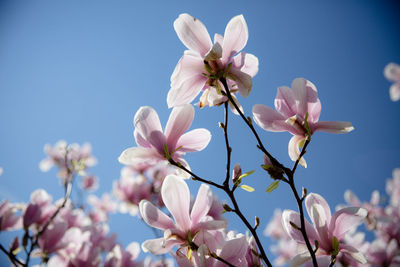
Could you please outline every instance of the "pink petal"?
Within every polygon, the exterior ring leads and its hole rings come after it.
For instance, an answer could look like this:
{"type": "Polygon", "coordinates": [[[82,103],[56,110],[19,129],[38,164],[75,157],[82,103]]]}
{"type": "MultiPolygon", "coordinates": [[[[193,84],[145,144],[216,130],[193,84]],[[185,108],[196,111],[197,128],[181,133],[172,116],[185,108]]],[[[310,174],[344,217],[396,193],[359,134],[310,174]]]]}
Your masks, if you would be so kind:
{"type": "Polygon", "coordinates": [[[275,132],[290,131],[288,132],[297,133],[298,130],[286,122],[286,118],[282,115],[274,110],[264,105],[260,104],[254,105],[252,110],[253,114],[253,118],[256,123],[262,128],[268,131],[275,132]]]}
{"type": "Polygon", "coordinates": [[[150,252],[155,255],[158,255],[163,254],[169,252],[172,248],[172,247],[181,243],[182,242],[180,242],[176,240],[166,240],[163,238],[157,238],[159,239],[155,239],[147,240],[142,243],[142,250],[145,252],[150,252]]]}
{"type": "Polygon", "coordinates": [[[194,53],[190,50],[186,50],[184,54],[179,61],[175,68],[173,73],[170,78],[171,82],[171,87],[179,87],[184,81],[202,73],[205,72],[204,61],[197,53],[194,53]]]}
{"type": "Polygon", "coordinates": [[[284,86],[278,88],[278,91],[274,102],[276,110],[277,110],[286,117],[288,118],[293,116],[296,115],[297,111],[296,104],[294,97],[293,90],[288,87],[284,86]]]}
{"type": "Polygon", "coordinates": [[[400,81],[400,67],[398,64],[394,63],[389,63],[389,64],[385,66],[384,71],[384,75],[386,78],[387,79],[393,82],[397,82],[400,81]]]}
{"type": "Polygon", "coordinates": [[[347,133],[353,130],[354,130],[354,128],[351,122],[333,121],[321,121],[315,123],[312,130],[313,132],[320,131],[339,134],[343,133],[347,133]]]}
{"type": "Polygon", "coordinates": [[[296,267],[301,266],[307,262],[311,260],[311,256],[309,252],[307,251],[305,251],[300,254],[296,255],[293,259],[291,259],[290,263],[290,267],[296,267]]]}
{"type": "Polygon", "coordinates": [[[180,230],[185,232],[190,229],[191,224],[189,214],[190,194],[189,189],[186,183],[183,179],[177,176],[173,175],[168,175],[165,179],[162,186],[161,193],[163,201],[165,205],[170,212],[174,218],[176,223],[180,230]]]}
{"type": "MultiPolygon", "coordinates": [[[[290,225],[290,221],[291,222],[295,223],[299,228],[301,225],[300,218],[299,214],[291,210],[284,210],[282,214],[282,224],[285,230],[289,236],[297,242],[300,243],[305,243],[301,231],[298,230],[294,228],[290,225]]],[[[310,224],[308,221],[305,221],[306,232],[312,245],[316,239],[317,240],[318,240],[318,236],[315,230],[310,224]]]]}
{"type": "Polygon", "coordinates": [[[357,261],[362,264],[366,264],[367,262],[367,261],[364,255],[356,248],[350,245],[346,244],[341,244],[340,247],[340,252],[346,254],[347,254],[356,261],[357,261]]]}
{"type": "Polygon", "coordinates": [[[241,52],[233,58],[232,63],[233,61],[233,67],[234,67],[247,74],[251,77],[254,77],[258,72],[258,65],[259,65],[257,57],[251,54],[248,54],[244,52],[241,52]]]}
{"type": "MultiPolygon", "coordinates": [[[[318,266],[324,266],[328,267],[331,262],[331,256],[329,255],[323,255],[321,256],[317,256],[316,258],[318,266]]],[[[312,267],[314,266],[310,257],[310,261],[309,261],[303,266],[308,267],[312,267]]]]}
{"type": "Polygon", "coordinates": [[[200,222],[198,223],[196,228],[198,229],[215,230],[225,229],[227,226],[227,221],[223,220],[208,220],[210,221],[206,221],[200,222]]]}
{"type": "Polygon", "coordinates": [[[178,147],[183,147],[178,151],[185,152],[190,152],[201,151],[207,146],[211,139],[211,134],[208,130],[204,129],[195,129],[184,134],[180,137],[176,145],[178,147]]]}
{"type": "Polygon", "coordinates": [[[214,43],[218,43],[222,45],[223,43],[224,37],[220,34],[216,33],[214,36],[214,43]]]}
{"type": "Polygon", "coordinates": [[[308,214],[311,214],[311,209],[312,205],[317,204],[321,205],[323,209],[324,215],[325,218],[326,216],[326,220],[329,221],[331,220],[331,213],[330,208],[328,204],[324,198],[320,195],[315,193],[309,193],[305,199],[305,204],[308,214]]]}
{"type": "Polygon", "coordinates": [[[204,184],[202,184],[198,191],[198,193],[194,203],[192,209],[191,213],[192,225],[196,225],[203,217],[207,215],[208,211],[209,211],[213,201],[213,196],[210,187],[204,184]]]}
{"type": "Polygon", "coordinates": [[[194,18],[188,14],[181,14],[174,22],[174,28],[179,38],[185,46],[191,50],[197,51],[202,57],[211,49],[212,45],[211,39],[208,32],[206,28],[200,20],[194,18]]]}
{"type": "Polygon", "coordinates": [[[231,57],[236,54],[243,49],[247,42],[248,38],[248,30],[246,22],[243,15],[238,15],[231,19],[228,23],[226,27],[224,35],[223,50],[223,54],[222,58],[227,59],[231,57]]]}
{"type": "Polygon", "coordinates": [[[190,126],[194,118],[194,109],[192,105],[186,104],[187,105],[180,106],[173,108],[168,120],[165,131],[165,135],[167,140],[167,145],[169,149],[175,149],[177,143],[179,139],[187,130],[190,126]]]}
{"type": "MultiPolygon", "coordinates": [[[[244,113],[243,109],[241,105],[234,94],[232,94],[232,98],[234,102],[241,112],[244,113]]],[[[239,113],[236,109],[232,102],[230,100],[229,103],[229,107],[232,112],[236,115],[239,115],[239,113]]]]}
{"type": "MultiPolygon", "coordinates": [[[[188,179],[192,176],[189,173],[181,169],[182,168],[175,167],[175,174],[184,179],[188,179]]],[[[175,153],[173,157],[176,162],[178,162],[184,167],[188,170],[190,171],[191,169],[187,162],[182,158],[183,157],[178,156],[174,158],[178,153],[175,153]]]]}
{"type": "Polygon", "coordinates": [[[204,87],[206,84],[207,78],[203,76],[199,72],[199,74],[188,79],[184,81],[177,86],[173,85],[169,91],[167,97],[167,103],[169,108],[177,106],[191,103],[196,97],[204,87]]]}
{"type": "Polygon", "coordinates": [[[246,97],[249,95],[252,88],[252,80],[251,76],[233,67],[232,67],[230,71],[230,74],[235,78],[234,81],[242,97],[246,97]]]}
{"type": "Polygon", "coordinates": [[[139,204],[139,208],[141,216],[146,223],[155,228],[157,228],[163,230],[170,229],[174,229],[175,225],[171,219],[155,206],[150,202],[146,200],[142,200],[139,204]]]}
{"type": "Polygon", "coordinates": [[[329,237],[329,231],[328,233],[329,227],[329,222],[327,219],[324,208],[323,209],[322,205],[317,204],[313,204],[310,208],[310,212],[309,214],[314,226],[318,233],[319,237],[319,246],[323,249],[329,249],[331,246],[331,240],[329,237]]]}
{"type": "MultiPolygon", "coordinates": [[[[245,257],[248,248],[248,244],[245,236],[229,240],[225,243],[221,251],[219,256],[235,266],[247,266],[247,263],[245,257]]],[[[216,261],[215,267],[224,267],[227,265],[219,261],[216,261]]]]}
{"type": "MultiPolygon", "coordinates": [[[[300,144],[305,138],[302,136],[294,135],[290,140],[288,146],[288,154],[292,161],[297,161],[298,158],[300,154],[300,144]]],[[[299,162],[299,164],[306,168],[307,168],[307,164],[304,158],[305,157],[302,157],[299,162]]]]}
{"type": "Polygon", "coordinates": [[[158,161],[162,159],[159,153],[153,149],[138,147],[132,147],[123,151],[119,157],[118,160],[121,164],[129,165],[133,165],[142,162],[146,162],[150,164],[154,164],[158,161]]]}
{"type": "Polygon", "coordinates": [[[134,119],[134,123],[135,129],[140,136],[145,140],[153,145],[158,151],[163,151],[163,145],[165,142],[160,121],[158,115],[154,109],[148,106],[142,106],[136,113],[134,119]]]}
{"type": "Polygon", "coordinates": [[[358,198],[352,191],[348,190],[346,190],[344,194],[344,198],[347,203],[353,206],[357,206],[357,207],[361,206],[360,200],[358,198]]]}
{"type": "Polygon", "coordinates": [[[331,222],[329,227],[329,231],[340,240],[344,237],[344,235],[348,230],[361,224],[367,215],[367,210],[362,208],[354,207],[348,207],[340,210],[335,213],[332,217],[331,222]]]}
{"type": "MultiPolygon", "coordinates": [[[[314,105],[318,105],[319,100],[316,88],[313,84],[305,79],[301,78],[296,78],[292,83],[292,88],[294,93],[294,97],[296,101],[297,109],[297,114],[301,116],[302,119],[304,119],[307,112],[309,112],[309,116],[313,118],[312,122],[313,121],[317,121],[319,117],[319,113],[315,109],[314,105]],[[313,110],[315,111],[311,114],[310,110],[313,110]]],[[[320,113],[320,108],[319,111],[320,113]]]]}
{"type": "Polygon", "coordinates": [[[142,147],[149,148],[151,147],[151,144],[144,139],[138,132],[136,128],[134,131],[134,137],[137,144],[142,147]]]}
{"type": "Polygon", "coordinates": [[[390,99],[393,101],[398,101],[400,98],[400,83],[396,83],[391,86],[389,91],[390,95],[390,99]]]}
{"type": "Polygon", "coordinates": [[[378,206],[381,201],[380,195],[379,191],[375,190],[374,190],[371,195],[371,198],[370,203],[373,205],[378,206]]]}

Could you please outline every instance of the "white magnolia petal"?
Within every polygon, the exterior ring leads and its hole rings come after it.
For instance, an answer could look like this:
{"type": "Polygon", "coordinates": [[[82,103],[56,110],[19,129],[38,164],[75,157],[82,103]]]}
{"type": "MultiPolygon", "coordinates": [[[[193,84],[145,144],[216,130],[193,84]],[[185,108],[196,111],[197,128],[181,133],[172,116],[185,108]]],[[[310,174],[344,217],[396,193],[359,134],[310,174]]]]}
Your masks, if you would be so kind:
{"type": "Polygon", "coordinates": [[[194,116],[194,109],[192,105],[186,103],[186,105],[175,107],[170,114],[166,127],[165,132],[166,139],[168,148],[173,150],[169,152],[171,153],[173,152],[179,139],[188,129],[192,123],[194,116]]]}
{"type": "Polygon", "coordinates": [[[223,50],[223,59],[227,59],[231,57],[236,54],[243,49],[247,42],[248,38],[248,29],[247,24],[243,16],[244,15],[238,15],[231,19],[228,23],[226,27],[224,35],[223,50]]]}
{"type": "Polygon", "coordinates": [[[195,18],[188,14],[180,14],[178,18],[174,22],[174,28],[179,38],[186,47],[192,50],[197,51],[203,58],[205,54],[211,49],[212,45],[211,39],[207,30],[203,23],[199,20],[195,18]]]}
{"type": "Polygon", "coordinates": [[[168,175],[165,179],[162,186],[161,191],[161,195],[164,203],[167,208],[170,212],[174,218],[177,226],[180,230],[185,231],[189,230],[191,225],[191,221],[189,215],[190,196],[190,192],[188,186],[184,180],[180,177],[173,175],[168,175]]]}

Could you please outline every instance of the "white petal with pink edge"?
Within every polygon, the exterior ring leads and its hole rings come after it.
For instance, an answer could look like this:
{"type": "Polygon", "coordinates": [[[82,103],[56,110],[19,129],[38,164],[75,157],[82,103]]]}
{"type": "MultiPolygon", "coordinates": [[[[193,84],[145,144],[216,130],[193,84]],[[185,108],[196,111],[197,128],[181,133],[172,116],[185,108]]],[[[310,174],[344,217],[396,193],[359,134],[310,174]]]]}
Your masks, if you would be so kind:
{"type": "Polygon", "coordinates": [[[177,226],[180,230],[185,231],[189,230],[191,225],[191,221],[189,216],[190,194],[189,189],[185,181],[180,177],[173,175],[168,175],[165,179],[162,186],[161,193],[162,198],[165,205],[170,212],[174,218],[177,226]]]}
{"type": "Polygon", "coordinates": [[[188,14],[181,14],[174,22],[174,28],[179,38],[186,47],[197,52],[204,57],[205,54],[210,50],[212,46],[212,42],[208,32],[206,28],[202,22],[188,14]]]}

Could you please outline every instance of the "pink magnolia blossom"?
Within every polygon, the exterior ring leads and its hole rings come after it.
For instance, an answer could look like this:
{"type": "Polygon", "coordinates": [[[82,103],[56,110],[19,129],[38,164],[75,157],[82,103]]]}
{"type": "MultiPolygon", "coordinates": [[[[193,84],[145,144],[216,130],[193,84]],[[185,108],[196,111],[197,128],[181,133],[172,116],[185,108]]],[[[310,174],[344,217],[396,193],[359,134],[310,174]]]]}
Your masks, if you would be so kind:
{"type": "Polygon", "coordinates": [[[125,250],[123,250],[119,244],[115,245],[113,249],[107,254],[106,259],[104,265],[104,267],[143,267],[143,263],[142,262],[137,260],[140,252],[140,247],[138,243],[134,242],[133,242],[127,246],[125,250]]]}
{"type": "MultiPolygon", "coordinates": [[[[321,110],[321,105],[316,88],[312,82],[302,78],[297,78],[292,83],[292,89],[284,86],[279,88],[274,102],[276,111],[262,104],[257,104],[253,106],[253,117],[256,123],[262,128],[268,131],[277,132],[287,131],[294,135],[289,142],[288,149],[290,158],[294,161],[298,159],[300,152],[300,147],[302,147],[307,136],[311,135],[317,131],[323,131],[333,133],[347,133],[355,129],[350,122],[334,121],[318,121],[321,110]],[[307,130],[307,124],[310,127],[307,130]],[[307,117],[307,123],[305,121],[307,117]]],[[[306,163],[304,158],[300,158],[300,164],[306,167],[306,163]]]]}
{"type": "Polygon", "coordinates": [[[8,200],[6,200],[0,203],[0,231],[13,230],[20,229],[22,226],[22,221],[21,216],[17,214],[19,211],[18,207],[14,204],[10,204],[8,200]]]}
{"type": "Polygon", "coordinates": [[[299,244],[289,236],[283,226],[282,221],[282,212],[280,209],[276,209],[272,218],[266,227],[264,231],[264,235],[271,237],[278,241],[277,245],[271,246],[271,251],[278,256],[274,261],[274,265],[281,266],[287,264],[292,258],[298,254],[299,244]]]}
{"type": "Polygon", "coordinates": [[[39,237],[38,242],[38,244],[43,253],[43,255],[48,255],[54,252],[67,246],[67,244],[63,238],[63,237],[66,232],[67,228],[67,224],[64,222],[52,222],[46,229],[43,234],[39,237]]]}
{"type": "Polygon", "coordinates": [[[117,203],[113,200],[111,195],[107,193],[104,193],[101,198],[102,199],[99,198],[95,195],[89,195],[87,200],[89,204],[93,207],[93,211],[90,214],[91,218],[96,222],[103,222],[107,220],[108,220],[108,213],[116,212],[117,208],[117,203]]]}
{"type": "Polygon", "coordinates": [[[384,74],[387,79],[392,82],[395,82],[391,86],[389,90],[390,97],[392,101],[398,101],[400,98],[400,66],[397,64],[393,63],[389,63],[384,69],[384,74]]]}
{"type": "Polygon", "coordinates": [[[121,171],[121,177],[119,181],[114,181],[113,186],[113,194],[122,202],[120,205],[120,211],[123,213],[129,212],[133,216],[137,215],[139,203],[142,199],[152,200],[152,186],[147,180],[144,175],[137,175],[128,167],[124,167],[121,171]]]}
{"type": "Polygon", "coordinates": [[[131,147],[122,152],[119,158],[120,163],[128,165],[134,165],[140,162],[152,163],[153,165],[161,161],[168,160],[168,155],[176,162],[188,167],[187,162],[183,159],[183,155],[187,152],[201,151],[207,146],[211,138],[210,132],[205,129],[196,129],[185,133],[192,123],[194,116],[194,109],[192,105],[189,104],[177,107],[172,110],[164,132],[163,132],[158,115],[155,110],[148,106],[142,107],[138,110],[134,118],[134,124],[135,128],[134,135],[138,147],[131,147]]]}
{"type": "Polygon", "coordinates": [[[379,219],[383,216],[384,216],[384,209],[381,207],[379,205],[381,201],[380,195],[378,191],[374,190],[371,196],[370,202],[364,202],[362,203],[354,193],[350,190],[346,190],[344,196],[346,202],[351,206],[357,207],[361,207],[367,210],[368,213],[365,222],[367,228],[371,230],[376,228],[377,223],[379,219]]]}
{"type": "Polygon", "coordinates": [[[86,143],[81,146],[75,143],[68,145],[65,141],[61,140],[56,143],[53,148],[50,144],[45,144],[44,151],[48,156],[40,162],[39,167],[43,172],[49,171],[54,165],[58,167],[59,171],[58,175],[61,180],[65,183],[67,180],[72,178],[72,174],[76,174],[85,175],[84,172],[88,167],[94,166],[97,162],[96,158],[91,155],[91,145],[88,143],[86,143]]]}
{"type": "MultiPolygon", "coordinates": [[[[322,196],[311,192],[305,199],[305,205],[308,213],[312,221],[313,225],[305,221],[305,228],[310,242],[315,248],[315,242],[318,241],[318,249],[316,253],[317,259],[321,266],[328,265],[332,256],[338,256],[332,254],[335,250],[333,246],[333,241],[335,237],[338,242],[338,252],[345,254],[357,261],[364,264],[366,260],[363,254],[359,252],[357,248],[343,242],[346,234],[350,229],[359,225],[365,219],[367,212],[365,209],[356,207],[349,207],[339,210],[332,215],[328,204],[322,196]]],[[[285,210],[282,215],[282,219],[284,227],[290,237],[300,244],[306,244],[300,231],[292,226],[291,222],[300,227],[300,216],[297,212],[290,210],[285,210]]],[[[311,256],[307,249],[292,259],[291,266],[299,266],[311,260],[311,256]]]]}
{"type": "Polygon", "coordinates": [[[87,191],[95,191],[97,190],[99,185],[98,183],[98,179],[96,176],[92,175],[89,175],[84,177],[83,176],[81,184],[81,188],[87,191]]]}
{"type": "Polygon", "coordinates": [[[171,88],[168,94],[167,101],[169,107],[173,107],[184,104],[191,103],[202,90],[203,94],[200,100],[200,107],[218,105],[228,100],[219,91],[224,91],[223,85],[218,80],[218,75],[226,74],[228,84],[231,92],[234,93],[238,91],[244,97],[248,96],[252,87],[252,79],[258,71],[258,59],[253,55],[244,52],[238,53],[243,49],[247,42],[248,38],[248,28],[243,16],[241,15],[236,16],[230,20],[226,27],[224,35],[215,34],[213,44],[207,30],[202,22],[188,14],[182,14],[174,21],[174,27],[177,34],[182,43],[188,48],[178,63],[171,77],[171,88]]]}
{"type": "MultiPolygon", "coordinates": [[[[162,198],[165,205],[174,218],[175,222],[150,202],[146,200],[142,200],[139,205],[140,213],[144,221],[151,226],[164,231],[164,237],[145,241],[142,245],[143,251],[149,251],[154,254],[162,254],[168,252],[175,246],[185,247],[188,246],[188,240],[193,238],[193,241],[199,246],[196,240],[204,239],[204,232],[222,229],[226,227],[226,222],[214,220],[207,214],[213,202],[213,198],[209,186],[202,184],[198,192],[196,199],[190,213],[190,194],[189,189],[185,181],[180,177],[174,175],[170,175],[165,178],[161,191],[162,198]]],[[[214,238],[209,238],[208,241],[212,243],[206,246],[211,247],[215,241],[214,238]]]]}
{"type": "Polygon", "coordinates": [[[393,239],[388,243],[380,239],[376,239],[371,245],[368,250],[367,255],[368,261],[375,266],[386,266],[391,267],[400,266],[400,251],[399,246],[395,239],[393,239]]]}

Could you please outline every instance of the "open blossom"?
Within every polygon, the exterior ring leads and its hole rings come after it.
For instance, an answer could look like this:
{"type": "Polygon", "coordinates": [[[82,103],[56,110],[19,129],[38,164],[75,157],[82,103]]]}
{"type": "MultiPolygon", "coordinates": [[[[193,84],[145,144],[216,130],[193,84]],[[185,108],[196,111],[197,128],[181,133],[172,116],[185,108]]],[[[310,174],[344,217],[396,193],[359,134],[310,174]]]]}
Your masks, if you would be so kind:
{"type": "Polygon", "coordinates": [[[125,250],[122,249],[121,245],[118,244],[114,246],[112,250],[108,253],[105,260],[104,267],[142,267],[143,265],[142,261],[137,261],[140,251],[140,247],[138,243],[134,242],[132,242],[127,246],[125,250]]]}
{"type": "Polygon", "coordinates": [[[207,146],[211,138],[210,132],[205,129],[198,129],[192,130],[186,133],[192,122],[194,117],[194,109],[192,105],[188,104],[182,106],[176,107],[172,110],[164,132],[163,132],[158,115],[153,108],[146,106],[140,108],[137,112],[134,118],[134,127],[135,125],[134,136],[138,147],[131,147],[122,152],[119,158],[120,163],[128,165],[134,165],[141,162],[145,162],[155,164],[161,161],[168,160],[168,157],[184,166],[188,167],[187,162],[183,159],[183,155],[187,152],[201,151],[207,146]]]}
{"type": "Polygon", "coordinates": [[[8,200],[6,200],[0,203],[0,231],[13,230],[20,229],[22,226],[22,221],[21,216],[17,214],[19,211],[18,207],[14,204],[10,204],[8,200]]]}
{"type": "Polygon", "coordinates": [[[348,205],[356,207],[361,207],[367,210],[368,213],[365,222],[367,228],[371,230],[376,228],[379,217],[380,219],[384,214],[384,210],[383,208],[379,206],[381,198],[379,193],[376,189],[371,195],[371,197],[370,202],[365,202],[361,203],[361,202],[355,194],[350,190],[346,190],[344,196],[345,200],[348,204],[348,205]]]}
{"type": "Polygon", "coordinates": [[[123,213],[129,212],[133,216],[137,215],[139,203],[142,199],[152,200],[152,186],[147,180],[144,175],[137,175],[128,167],[124,167],[121,171],[121,177],[119,181],[114,181],[113,186],[113,194],[122,202],[120,205],[120,211],[123,213]]]}
{"type": "Polygon", "coordinates": [[[367,252],[367,256],[369,263],[373,264],[373,266],[385,266],[394,267],[400,265],[400,251],[399,246],[395,239],[393,239],[388,243],[380,239],[377,239],[373,242],[372,242],[367,252]]]}
{"type": "Polygon", "coordinates": [[[389,63],[384,69],[384,74],[387,79],[392,82],[395,82],[391,86],[389,90],[390,97],[392,101],[398,101],[400,98],[400,66],[397,64],[393,63],[389,63]]]}
{"type": "MultiPolygon", "coordinates": [[[[305,227],[310,243],[315,247],[315,241],[319,242],[316,254],[320,267],[329,264],[332,256],[335,257],[339,254],[334,255],[336,248],[338,253],[344,254],[363,264],[367,262],[364,255],[356,248],[344,242],[346,234],[350,229],[359,225],[365,219],[367,212],[365,209],[356,207],[349,207],[341,209],[332,215],[328,204],[322,196],[311,192],[305,199],[305,205],[308,213],[312,221],[313,225],[305,221],[305,227]],[[334,248],[334,239],[338,240],[338,247],[334,248]]],[[[282,219],[284,227],[290,237],[300,244],[306,244],[300,231],[292,226],[291,222],[300,227],[300,215],[294,211],[290,210],[285,210],[282,215],[282,219]]],[[[311,256],[308,249],[293,258],[290,266],[299,266],[311,260],[311,256]]]]}
{"type": "Polygon", "coordinates": [[[202,22],[188,14],[182,14],[174,21],[174,27],[177,34],[182,43],[188,48],[178,63],[171,77],[171,88],[168,94],[167,101],[169,107],[173,107],[184,104],[191,103],[202,90],[203,94],[200,100],[200,107],[218,105],[228,100],[222,93],[225,89],[218,79],[224,75],[227,79],[230,92],[234,93],[238,91],[244,97],[248,96],[252,87],[252,78],[258,73],[258,59],[253,55],[244,52],[238,53],[243,49],[247,42],[248,38],[248,28],[243,16],[241,15],[236,16],[230,20],[226,27],[224,35],[215,34],[213,44],[206,28],[202,22]]]}
{"type": "MultiPolygon", "coordinates": [[[[321,105],[315,85],[306,79],[298,78],[292,82],[292,89],[285,86],[279,88],[274,102],[276,111],[262,104],[257,104],[253,106],[253,117],[256,123],[262,128],[268,131],[275,132],[280,132],[287,131],[294,135],[289,142],[288,149],[290,158],[295,162],[298,158],[300,153],[300,149],[308,135],[311,135],[317,131],[323,131],[333,133],[347,133],[355,129],[350,122],[334,121],[318,121],[321,110],[321,105]]],[[[303,157],[300,160],[300,164],[306,167],[306,163],[303,157]]]]}
{"type": "Polygon", "coordinates": [[[215,220],[207,215],[212,204],[213,200],[211,190],[208,185],[202,184],[199,190],[191,211],[190,210],[190,194],[189,189],[185,181],[180,177],[173,175],[168,175],[165,179],[161,191],[162,198],[165,205],[174,218],[174,221],[150,202],[146,200],[142,200],[139,205],[140,214],[145,222],[151,226],[164,231],[164,237],[145,241],[142,245],[142,249],[157,255],[165,253],[169,251],[175,246],[185,247],[189,245],[188,240],[192,239],[198,246],[205,243],[211,248],[216,241],[208,231],[218,230],[226,227],[226,221],[215,220]]]}
{"type": "Polygon", "coordinates": [[[39,165],[40,169],[44,172],[49,171],[54,165],[58,167],[59,171],[58,175],[60,179],[65,182],[72,177],[72,174],[80,174],[84,175],[84,171],[89,167],[94,166],[97,162],[96,158],[91,155],[91,145],[88,143],[86,143],[81,146],[75,143],[68,145],[65,141],[61,140],[56,143],[53,148],[50,144],[45,144],[44,150],[48,157],[42,160],[39,165]]]}
{"type": "Polygon", "coordinates": [[[98,179],[96,176],[92,175],[89,175],[84,177],[83,176],[81,184],[81,188],[87,191],[95,191],[97,190],[99,185],[98,183],[98,179]]]}

